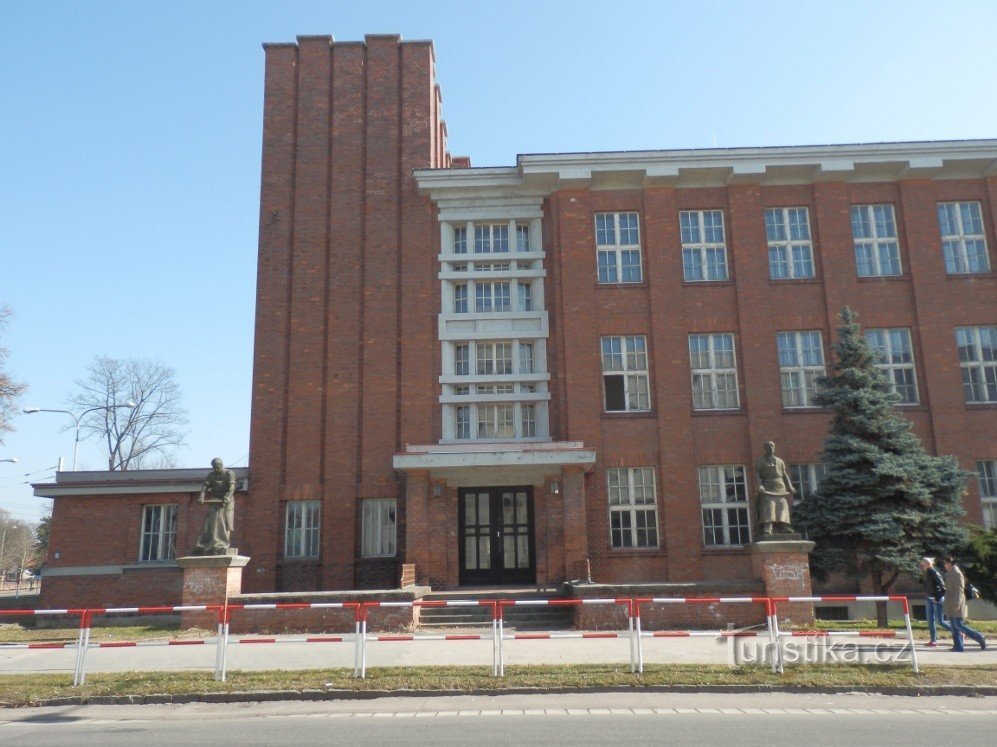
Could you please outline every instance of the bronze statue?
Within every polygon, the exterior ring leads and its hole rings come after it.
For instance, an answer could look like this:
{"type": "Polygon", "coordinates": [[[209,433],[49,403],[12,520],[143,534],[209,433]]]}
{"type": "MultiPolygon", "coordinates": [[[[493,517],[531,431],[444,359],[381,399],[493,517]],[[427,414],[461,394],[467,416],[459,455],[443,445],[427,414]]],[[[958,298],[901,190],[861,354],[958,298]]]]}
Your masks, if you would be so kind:
{"type": "Polygon", "coordinates": [[[234,494],[238,483],[234,471],[225,469],[221,458],[214,458],[211,463],[214,470],[207,476],[198,498],[199,504],[208,504],[208,509],[200,537],[190,555],[225,555],[230,547],[230,538],[234,523],[234,494]]]}
{"type": "Polygon", "coordinates": [[[790,522],[789,496],[796,493],[791,483],[786,466],[783,460],[775,455],[775,444],[771,440],[764,444],[765,454],[756,460],[754,466],[759,486],[756,504],[759,517],[759,524],[763,535],[786,534],[793,532],[790,522]]]}

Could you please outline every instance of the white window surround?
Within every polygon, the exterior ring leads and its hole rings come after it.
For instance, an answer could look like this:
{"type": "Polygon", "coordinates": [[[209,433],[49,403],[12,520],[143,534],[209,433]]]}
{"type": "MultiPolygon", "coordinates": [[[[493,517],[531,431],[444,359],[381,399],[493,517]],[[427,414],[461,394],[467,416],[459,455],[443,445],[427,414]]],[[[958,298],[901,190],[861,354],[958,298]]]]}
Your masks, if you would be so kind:
{"type": "Polygon", "coordinates": [[[980,201],[963,201],[938,203],[937,208],[938,219],[943,248],[943,257],[947,274],[966,274],[989,273],[990,265],[980,201]]]}
{"type": "Polygon", "coordinates": [[[649,380],[649,358],[646,335],[626,335],[624,336],[605,336],[600,339],[603,387],[603,411],[608,413],[619,412],[646,412],[651,410],[649,380]]]}
{"type": "Polygon", "coordinates": [[[997,460],[977,460],[975,464],[977,472],[979,490],[982,507],[984,526],[989,529],[997,528],[997,460]]]}
{"type": "Polygon", "coordinates": [[[688,336],[693,398],[693,408],[698,411],[721,410],[735,410],[740,408],[734,335],[730,333],[695,333],[688,336]]]}
{"type": "Polygon", "coordinates": [[[810,279],[815,277],[815,269],[808,209],[804,207],[767,208],[764,214],[769,256],[770,279],[777,280],[810,279]]]}
{"type": "Polygon", "coordinates": [[[142,511],[140,543],[138,562],[143,563],[148,563],[174,560],[176,556],[175,552],[178,504],[149,504],[144,506],[142,511]]]}
{"type": "Polygon", "coordinates": [[[362,499],[361,504],[361,558],[395,557],[397,549],[396,541],[397,525],[397,501],[392,498],[382,498],[378,499],[362,499]]]}
{"type": "Polygon", "coordinates": [[[659,547],[655,470],[650,467],[624,468],[607,468],[607,497],[609,513],[610,543],[614,549],[653,549],[659,547]]]}
{"type": "Polygon", "coordinates": [[[725,281],[729,279],[729,271],[726,252],[725,225],[723,211],[719,209],[683,210],[679,212],[680,236],[682,248],[683,282],[706,282],[725,281]]]}
{"type": "Polygon", "coordinates": [[[857,272],[859,277],[901,276],[902,272],[897,224],[893,204],[851,205],[851,220],[857,272]]]}
{"type": "Polygon", "coordinates": [[[792,499],[796,502],[809,499],[813,495],[826,472],[826,465],[819,463],[799,463],[787,465],[791,481],[798,494],[792,499]]]}
{"type": "Polygon", "coordinates": [[[594,215],[597,265],[597,283],[602,284],[617,284],[640,283],[643,279],[639,221],[639,214],[635,211],[629,212],[601,212],[594,215]]]}
{"type": "Polygon", "coordinates": [[[878,359],[876,366],[888,377],[892,390],[901,398],[898,404],[909,405],[918,404],[918,395],[916,375],[910,331],[908,328],[866,328],[865,333],[866,339],[877,355],[878,359]]]}
{"type": "Polygon", "coordinates": [[[815,407],[813,401],[817,379],[825,375],[825,368],[822,338],[821,332],[816,330],[777,333],[777,346],[783,407],[789,409],[815,407]]]}
{"type": "Polygon", "coordinates": [[[709,465],[698,467],[699,496],[701,508],[703,539],[704,547],[729,546],[743,546],[751,541],[750,526],[751,522],[747,492],[746,471],[744,465],[709,465]]]}
{"type": "Polygon", "coordinates": [[[991,403],[997,402],[997,325],[989,326],[957,327],[955,332],[964,390],[964,396],[966,404],[991,403]]]}
{"type": "Polygon", "coordinates": [[[284,557],[288,559],[309,559],[318,558],[320,554],[320,548],[319,544],[321,520],[321,502],[316,500],[310,501],[287,501],[285,509],[285,530],[284,557]]]}

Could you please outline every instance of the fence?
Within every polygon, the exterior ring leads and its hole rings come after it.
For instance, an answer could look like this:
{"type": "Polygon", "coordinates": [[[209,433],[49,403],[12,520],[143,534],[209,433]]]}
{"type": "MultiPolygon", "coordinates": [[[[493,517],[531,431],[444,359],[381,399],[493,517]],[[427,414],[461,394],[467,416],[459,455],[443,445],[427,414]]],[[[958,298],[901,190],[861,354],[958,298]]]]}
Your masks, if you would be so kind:
{"type": "Polygon", "coordinates": [[[497,599],[248,604],[67,609],[0,610],[0,616],[62,616],[81,619],[76,643],[44,643],[0,644],[0,649],[77,649],[73,684],[78,687],[86,682],[86,656],[89,649],[152,646],[215,645],[214,678],[222,682],[226,681],[228,645],[247,645],[293,643],[352,643],[354,647],[354,677],[366,678],[368,643],[435,641],[492,641],[492,676],[505,676],[505,642],[521,640],[592,639],[628,639],[631,672],[642,673],[644,668],[643,640],[647,639],[701,637],[730,638],[767,636],[772,654],[772,672],[784,673],[783,640],[793,637],[817,638],[842,637],[897,638],[896,631],[860,630],[821,630],[779,631],[778,604],[853,601],[894,601],[902,604],[908,646],[913,670],[919,672],[907,597],[901,596],[816,596],[806,597],[645,597],[501,600],[497,599]],[[163,641],[115,641],[90,643],[91,628],[94,616],[149,615],[204,612],[217,618],[217,633],[214,639],[179,639],[163,641]],[[465,607],[483,606],[491,608],[491,634],[384,634],[368,632],[368,620],[375,610],[393,608],[465,607]],[[229,628],[233,615],[249,611],[293,611],[307,609],[340,609],[353,612],[354,634],[331,635],[231,637],[229,628]],[[507,632],[504,621],[506,608],[517,606],[557,606],[618,605],[626,608],[627,629],[601,631],[507,632]],[[763,605],[765,612],[764,630],[648,630],[643,627],[641,610],[651,605],[707,605],[763,605]]]}

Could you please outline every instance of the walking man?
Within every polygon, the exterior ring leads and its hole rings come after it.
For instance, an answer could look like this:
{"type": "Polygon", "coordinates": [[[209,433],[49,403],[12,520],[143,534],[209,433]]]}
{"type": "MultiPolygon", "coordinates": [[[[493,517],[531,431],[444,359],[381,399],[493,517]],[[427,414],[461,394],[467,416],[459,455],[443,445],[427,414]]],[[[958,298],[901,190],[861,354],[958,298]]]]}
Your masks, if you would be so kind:
{"type": "Polygon", "coordinates": [[[965,624],[965,620],[968,616],[968,607],[965,592],[965,579],[961,570],[955,562],[952,556],[946,556],[943,560],[946,590],[944,601],[944,612],[950,619],[954,645],[952,650],[958,652],[964,652],[963,635],[968,636],[978,643],[982,649],[986,650],[986,641],[983,635],[965,624]]]}
{"type": "Polygon", "coordinates": [[[952,629],[944,619],[943,614],[943,604],[946,591],[946,587],[941,575],[935,566],[934,558],[925,557],[920,560],[920,566],[924,574],[924,588],[926,601],[925,612],[928,625],[930,641],[926,646],[933,647],[937,646],[937,629],[936,624],[941,626],[945,630],[951,633],[952,629]]]}

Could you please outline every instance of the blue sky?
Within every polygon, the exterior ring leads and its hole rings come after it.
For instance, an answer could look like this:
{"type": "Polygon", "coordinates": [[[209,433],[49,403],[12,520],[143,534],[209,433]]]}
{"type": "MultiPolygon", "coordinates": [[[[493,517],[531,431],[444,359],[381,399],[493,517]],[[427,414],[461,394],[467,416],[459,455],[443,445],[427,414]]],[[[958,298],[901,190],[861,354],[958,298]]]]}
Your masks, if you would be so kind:
{"type": "MultiPolygon", "coordinates": [[[[473,165],[512,165],[517,153],[977,138],[997,136],[997,56],[993,52],[997,3],[987,2],[504,2],[37,2],[0,2],[0,296],[17,314],[3,344],[11,350],[8,368],[31,386],[21,404],[60,409],[95,354],[160,358],[175,367],[191,417],[188,446],[175,457],[181,466],[205,467],[216,454],[234,466],[245,464],[248,441],[258,210],[264,41],[291,41],[298,34],[331,34],[338,40],[355,40],[367,33],[399,33],[406,39],[434,39],[452,153],[471,156],[473,165]]],[[[73,437],[61,415],[20,415],[0,451],[0,459],[17,456],[19,464],[0,463],[0,505],[21,518],[36,519],[42,506],[23,482],[28,471],[44,477],[61,456],[71,460],[73,437]]],[[[80,466],[99,469],[104,459],[95,441],[81,447],[80,466]]]]}

